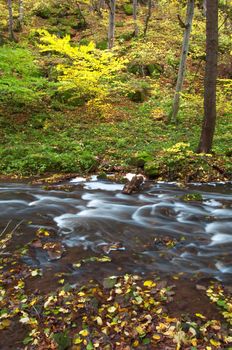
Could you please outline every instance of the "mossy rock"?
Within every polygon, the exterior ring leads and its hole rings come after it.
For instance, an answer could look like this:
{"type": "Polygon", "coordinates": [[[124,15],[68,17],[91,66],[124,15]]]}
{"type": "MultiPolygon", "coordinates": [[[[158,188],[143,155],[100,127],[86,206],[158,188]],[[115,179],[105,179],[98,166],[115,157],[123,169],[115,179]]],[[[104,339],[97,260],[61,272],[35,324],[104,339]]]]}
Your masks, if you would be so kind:
{"type": "Polygon", "coordinates": [[[127,3],[123,5],[123,10],[126,15],[131,16],[133,15],[133,8],[132,4],[127,3]]]}

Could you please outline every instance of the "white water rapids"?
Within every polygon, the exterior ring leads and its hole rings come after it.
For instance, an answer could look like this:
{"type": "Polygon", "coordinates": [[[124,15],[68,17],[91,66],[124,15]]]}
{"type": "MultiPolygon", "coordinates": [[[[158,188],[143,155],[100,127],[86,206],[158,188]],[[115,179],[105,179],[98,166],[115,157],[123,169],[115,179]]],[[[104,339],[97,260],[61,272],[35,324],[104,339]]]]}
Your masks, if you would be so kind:
{"type": "MultiPolygon", "coordinates": [[[[175,184],[161,183],[147,185],[141,193],[129,196],[121,193],[123,185],[105,181],[97,181],[95,177],[90,181],[80,178],[72,180],[71,185],[75,186],[70,193],[58,188],[48,191],[39,186],[16,183],[0,183],[0,226],[1,233],[9,222],[11,228],[23,219],[22,225],[14,233],[14,246],[17,247],[27,243],[33,239],[38,228],[42,227],[52,231],[56,236],[56,240],[61,242],[66,248],[66,256],[57,262],[50,262],[46,260],[46,256],[38,250],[34,257],[28,257],[25,262],[45,268],[73,262],[73,255],[76,259],[103,254],[102,246],[119,242],[123,248],[119,251],[113,251],[109,253],[112,259],[112,263],[100,265],[103,275],[106,271],[113,274],[117,267],[126,272],[143,273],[154,271],[161,271],[167,274],[172,274],[181,272],[192,275],[197,274],[222,280],[232,283],[232,184],[226,184],[190,185],[184,189],[179,187],[175,184]],[[183,201],[182,196],[187,193],[201,193],[203,201],[183,201]],[[173,246],[165,243],[168,239],[174,242],[173,246]]],[[[100,273],[92,265],[84,269],[92,269],[89,273],[100,273]]]]}

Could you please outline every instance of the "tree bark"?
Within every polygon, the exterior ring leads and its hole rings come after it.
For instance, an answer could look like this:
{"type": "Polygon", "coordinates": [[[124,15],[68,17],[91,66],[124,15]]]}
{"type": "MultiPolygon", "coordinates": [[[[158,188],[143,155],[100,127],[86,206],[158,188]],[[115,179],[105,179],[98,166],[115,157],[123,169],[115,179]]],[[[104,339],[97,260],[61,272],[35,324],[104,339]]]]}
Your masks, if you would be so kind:
{"type": "Polygon", "coordinates": [[[108,36],[108,48],[111,49],[112,49],[114,45],[114,41],[115,25],[115,16],[116,4],[116,0],[110,0],[108,1],[109,13],[109,19],[108,36]]]}
{"type": "Polygon", "coordinates": [[[19,14],[18,19],[21,27],[23,26],[24,14],[23,0],[19,0],[18,3],[19,14]]]}
{"type": "Polygon", "coordinates": [[[137,17],[138,1],[139,0],[133,0],[133,11],[134,27],[134,36],[138,36],[138,30],[137,17]]]}
{"type": "Polygon", "coordinates": [[[184,23],[185,30],[183,40],[181,56],[180,61],[176,86],[176,88],[173,101],[172,110],[170,114],[170,120],[176,123],[177,119],[177,115],[179,110],[180,100],[180,93],[182,89],[184,78],[186,68],[186,64],[189,47],[190,36],[191,32],[192,24],[194,13],[194,0],[188,0],[187,7],[186,18],[185,25],[184,23]]]}
{"type": "Polygon", "coordinates": [[[202,8],[203,12],[203,15],[206,16],[206,0],[203,0],[202,8]]]}
{"type": "Polygon", "coordinates": [[[152,11],[152,0],[148,0],[148,10],[147,15],[145,21],[144,32],[144,36],[145,38],[147,33],[149,22],[151,17],[152,11]]]}
{"type": "Polygon", "coordinates": [[[13,15],[12,4],[12,0],[7,0],[8,14],[8,27],[9,39],[13,41],[15,41],[15,37],[13,29],[13,15]]]}
{"type": "Polygon", "coordinates": [[[216,91],[217,71],[218,49],[218,0],[206,0],[207,11],[206,12],[206,65],[205,70],[204,93],[204,116],[200,140],[198,148],[198,153],[210,153],[212,148],[213,138],[215,129],[216,119],[216,91]]]}

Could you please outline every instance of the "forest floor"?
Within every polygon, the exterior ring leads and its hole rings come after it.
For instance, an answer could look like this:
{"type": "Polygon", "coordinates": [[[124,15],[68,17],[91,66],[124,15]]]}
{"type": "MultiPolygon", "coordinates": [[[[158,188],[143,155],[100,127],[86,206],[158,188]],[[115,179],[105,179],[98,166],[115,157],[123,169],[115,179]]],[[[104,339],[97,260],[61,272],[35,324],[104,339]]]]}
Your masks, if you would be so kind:
{"type": "MultiPolygon", "coordinates": [[[[232,338],[231,328],[232,322],[232,308],[231,287],[223,285],[219,283],[197,278],[187,279],[180,274],[174,275],[167,279],[161,278],[157,275],[142,277],[134,275],[119,275],[101,279],[88,281],[84,284],[73,284],[70,279],[71,274],[66,272],[49,273],[38,268],[30,267],[22,262],[22,257],[49,236],[49,232],[39,229],[35,239],[24,247],[14,251],[10,256],[1,256],[1,263],[0,312],[1,350],[17,349],[32,350],[59,349],[86,350],[100,349],[104,350],[157,349],[211,350],[218,349],[231,350],[232,338]]],[[[94,264],[107,264],[110,260],[109,256],[102,256],[97,259],[94,264]]],[[[10,244],[10,238],[6,237],[0,241],[2,247],[10,244]]]]}
{"type": "Polygon", "coordinates": [[[7,177],[20,178],[30,176],[44,176],[52,174],[65,174],[69,173],[87,175],[93,173],[102,174],[115,172],[120,179],[120,174],[127,172],[143,172],[150,178],[160,180],[190,182],[229,181],[232,177],[232,167],[231,156],[232,152],[231,125],[230,115],[226,115],[218,118],[212,155],[195,154],[200,134],[202,120],[201,116],[196,117],[191,112],[181,111],[178,125],[166,123],[165,108],[157,99],[137,104],[127,101],[126,106],[122,103],[113,107],[111,115],[104,119],[83,118],[79,110],[72,111],[66,110],[57,112],[33,114],[24,120],[21,115],[2,119],[0,154],[1,154],[0,172],[3,178],[7,177]]]}

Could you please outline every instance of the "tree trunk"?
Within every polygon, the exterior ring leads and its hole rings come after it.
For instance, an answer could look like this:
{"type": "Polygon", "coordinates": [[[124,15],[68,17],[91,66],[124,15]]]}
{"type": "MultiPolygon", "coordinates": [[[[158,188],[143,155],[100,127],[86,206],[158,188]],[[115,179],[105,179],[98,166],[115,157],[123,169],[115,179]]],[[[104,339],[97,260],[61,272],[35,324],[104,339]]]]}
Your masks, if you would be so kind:
{"type": "Polygon", "coordinates": [[[18,2],[19,14],[18,19],[21,26],[21,27],[23,26],[24,12],[23,4],[23,0],[19,0],[18,2]]]}
{"type": "Polygon", "coordinates": [[[206,3],[207,8],[206,15],[206,65],[205,70],[204,93],[204,117],[201,134],[199,145],[197,151],[200,153],[207,153],[211,152],[215,128],[216,118],[216,90],[217,70],[218,48],[218,0],[207,0],[206,3]]]}
{"type": "Polygon", "coordinates": [[[138,31],[137,16],[138,0],[133,0],[133,11],[134,27],[134,35],[137,36],[138,36],[138,31]]]}
{"type": "Polygon", "coordinates": [[[15,38],[13,28],[13,15],[12,4],[12,0],[7,0],[8,14],[8,25],[9,39],[13,41],[15,41],[15,38]]]}
{"type": "Polygon", "coordinates": [[[172,110],[170,114],[170,120],[174,122],[176,122],[179,108],[180,100],[180,93],[182,89],[184,78],[186,66],[186,62],[189,48],[189,44],[191,31],[193,18],[194,14],[194,0],[188,0],[187,7],[186,17],[186,21],[184,25],[185,29],[185,31],[183,39],[182,49],[179,67],[178,76],[176,86],[176,88],[173,101],[172,110]]]}
{"type": "Polygon", "coordinates": [[[147,15],[145,21],[144,32],[144,36],[145,38],[147,33],[148,27],[148,25],[151,17],[152,11],[152,0],[148,0],[148,10],[147,15]]]}
{"type": "Polygon", "coordinates": [[[202,8],[203,12],[203,15],[206,16],[206,0],[203,0],[202,8]]]}
{"type": "Polygon", "coordinates": [[[108,4],[109,10],[109,19],[108,36],[108,48],[111,49],[112,49],[114,45],[114,41],[115,23],[115,16],[116,4],[116,0],[109,0],[108,4]]]}

